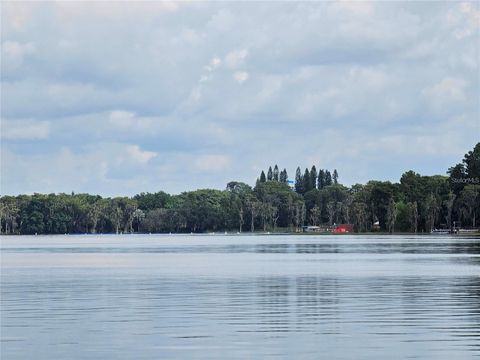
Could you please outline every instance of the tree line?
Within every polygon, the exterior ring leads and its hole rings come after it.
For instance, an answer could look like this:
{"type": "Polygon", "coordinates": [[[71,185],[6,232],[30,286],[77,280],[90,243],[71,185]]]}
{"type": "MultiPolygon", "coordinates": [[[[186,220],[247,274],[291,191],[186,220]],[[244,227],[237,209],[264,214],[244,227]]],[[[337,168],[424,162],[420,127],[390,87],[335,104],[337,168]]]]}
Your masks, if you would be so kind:
{"type": "Polygon", "coordinates": [[[303,172],[297,167],[293,184],[289,181],[286,169],[280,171],[277,165],[268,168],[266,176],[263,170],[253,187],[244,183],[235,181],[229,182],[224,190],[203,189],[171,195],[162,191],[155,193],[141,193],[131,197],[104,198],[98,195],[82,194],[43,194],[4,196],[0,197],[0,229],[2,234],[131,233],[141,232],[150,233],[223,231],[298,231],[303,225],[330,225],[342,223],[352,223],[356,232],[380,231],[391,232],[428,232],[434,228],[452,228],[454,222],[465,227],[477,227],[480,213],[480,142],[468,152],[460,163],[448,169],[447,175],[423,176],[413,171],[404,172],[397,184],[386,181],[372,181],[347,187],[340,183],[337,170],[316,169],[315,165],[303,172]]]}

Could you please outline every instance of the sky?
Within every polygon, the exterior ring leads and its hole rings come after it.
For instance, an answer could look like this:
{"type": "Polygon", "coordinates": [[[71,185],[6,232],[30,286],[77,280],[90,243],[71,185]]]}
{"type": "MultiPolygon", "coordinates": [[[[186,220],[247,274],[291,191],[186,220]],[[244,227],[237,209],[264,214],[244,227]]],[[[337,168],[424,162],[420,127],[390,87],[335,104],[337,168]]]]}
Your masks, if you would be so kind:
{"type": "Polygon", "coordinates": [[[276,164],[294,179],[296,166],[337,169],[340,182],[349,185],[375,180],[398,181],[402,173],[411,169],[424,175],[443,174],[480,140],[480,2],[74,2],[2,2],[1,9],[1,194],[83,192],[112,196],[161,191],[174,193],[201,188],[223,189],[232,179],[253,184],[261,171],[276,164]]]}

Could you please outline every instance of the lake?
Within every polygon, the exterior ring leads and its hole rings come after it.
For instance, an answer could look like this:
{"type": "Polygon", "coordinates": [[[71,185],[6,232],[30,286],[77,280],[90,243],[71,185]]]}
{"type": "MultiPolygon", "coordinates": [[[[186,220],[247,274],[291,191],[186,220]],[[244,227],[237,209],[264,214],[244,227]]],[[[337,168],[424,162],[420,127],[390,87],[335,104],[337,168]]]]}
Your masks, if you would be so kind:
{"type": "Polygon", "coordinates": [[[480,356],[480,239],[443,236],[309,236],[165,235],[87,235],[83,236],[22,236],[1,238],[1,359],[353,359],[469,359],[480,356]]]}

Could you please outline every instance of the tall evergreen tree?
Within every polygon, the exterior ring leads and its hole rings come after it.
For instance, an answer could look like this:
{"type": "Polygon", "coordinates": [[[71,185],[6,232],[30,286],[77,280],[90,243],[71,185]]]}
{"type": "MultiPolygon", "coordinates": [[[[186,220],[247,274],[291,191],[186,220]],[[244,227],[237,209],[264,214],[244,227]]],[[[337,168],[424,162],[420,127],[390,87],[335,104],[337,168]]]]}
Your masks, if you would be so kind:
{"type": "Polygon", "coordinates": [[[266,182],[266,177],[264,171],[262,170],[260,177],[260,182],[266,182]]]}
{"type": "Polygon", "coordinates": [[[306,168],[304,174],[303,178],[304,186],[304,192],[307,192],[311,190],[312,188],[310,173],[308,169],[309,168],[306,168]]]}
{"type": "Polygon", "coordinates": [[[287,183],[288,177],[287,179],[287,174],[286,169],[285,169],[280,172],[279,181],[283,183],[287,183]]]}
{"type": "Polygon", "coordinates": [[[296,171],[295,182],[295,191],[300,194],[303,194],[304,192],[304,186],[303,177],[301,173],[300,167],[297,167],[296,171]]]}
{"type": "Polygon", "coordinates": [[[279,181],[279,169],[277,165],[274,166],[273,175],[273,180],[275,181],[279,181]]]}
{"type": "Polygon", "coordinates": [[[325,186],[327,186],[332,185],[332,178],[331,174],[329,170],[325,170],[325,186]]]}
{"type": "Polygon", "coordinates": [[[310,172],[310,181],[311,189],[312,189],[316,188],[317,180],[317,171],[315,165],[313,165],[310,172]]]}
{"type": "Polygon", "coordinates": [[[324,188],[325,184],[325,173],[323,169],[320,169],[318,175],[318,189],[320,190],[324,188]]]}
{"type": "Polygon", "coordinates": [[[334,184],[338,184],[338,173],[336,169],[334,169],[332,179],[333,177],[333,182],[334,184]]]}
{"type": "Polygon", "coordinates": [[[466,175],[471,178],[479,178],[480,176],[480,143],[477,143],[474,148],[473,151],[469,151],[464,157],[463,162],[465,166],[466,175]]]}
{"type": "Polygon", "coordinates": [[[270,166],[267,173],[267,179],[268,181],[272,181],[273,179],[273,174],[271,166],[270,166]]]}

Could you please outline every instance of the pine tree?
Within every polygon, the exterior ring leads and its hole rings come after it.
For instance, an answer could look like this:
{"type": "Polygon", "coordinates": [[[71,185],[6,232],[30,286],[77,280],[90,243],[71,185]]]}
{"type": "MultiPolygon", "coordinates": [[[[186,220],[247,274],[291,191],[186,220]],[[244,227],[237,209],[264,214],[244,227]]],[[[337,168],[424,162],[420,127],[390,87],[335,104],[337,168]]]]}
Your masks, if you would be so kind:
{"type": "Polygon", "coordinates": [[[288,181],[288,177],[286,169],[284,168],[280,173],[279,181],[283,183],[287,183],[288,181]]]}
{"type": "Polygon", "coordinates": [[[306,168],[304,174],[303,178],[304,186],[304,191],[305,193],[311,190],[312,189],[310,173],[308,169],[309,168],[306,168]]]}
{"type": "Polygon", "coordinates": [[[332,178],[331,174],[329,170],[325,170],[325,182],[324,180],[325,184],[323,185],[327,186],[332,185],[332,178]]]}
{"type": "Polygon", "coordinates": [[[317,171],[315,165],[313,165],[310,172],[310,181],[311,189],[315,189],[316,188],[317,180],[317,171]]]}
{"type": "Polygon", "coordinates": [[[334,169],[333,174],[333,182],[334,184],[338,184],[338,173],[336,169],[334,169]]]}
{"type": "Polygon", "coordinates": [[[273,174],[271,166],[270,166],[267,173],[267,179],[268,181],[272,181],[273,177],[273,174]]]}
{"type": "Polygon", "coordinates": [[[325,173],[323,169],[320,169],[318,175],[318,189],[320,190],[324,188],[325,184],[325,173]]]}
{"type": "Polygon", "coordinates": [[[260,180],[258,181],[262,182],[266,182],[266,177],[264,172],[263,169],[260,176],[260,180]]]}
{"type": "Polygon", "coordinates": [[[274,166],[273,175],[273,180],[275,181],[279,181],[279,169],[277,165],[274,166]]]}
{"type": "Polygon", "coordinates": [[[304,192],[304,186],[303,177],[301,173],[300,167],[297,167],[295,179],[295,191],[300,194],[303,194],[304,192]]]}

